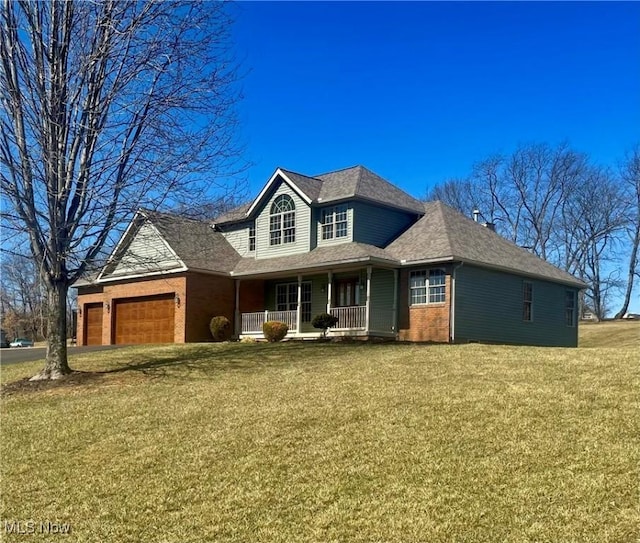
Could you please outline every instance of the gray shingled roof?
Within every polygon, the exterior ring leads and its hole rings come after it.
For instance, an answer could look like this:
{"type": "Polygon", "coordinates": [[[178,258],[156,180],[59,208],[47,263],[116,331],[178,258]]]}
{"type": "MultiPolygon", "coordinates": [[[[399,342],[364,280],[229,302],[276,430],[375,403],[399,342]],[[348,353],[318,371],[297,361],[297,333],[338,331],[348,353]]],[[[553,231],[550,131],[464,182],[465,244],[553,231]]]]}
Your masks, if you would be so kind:
{"type": "Polygon", "coordinates": [[[361,166],[354,167],[315,176],[322,181],[322,189],[317,201],[321,204],[353,197],[368,200],[412,211],[419,214],[423,213],[423,204],[408,194],[371,171],[361,166]]]}
{"type": "Polygon", "coordinates": [[[318,197],[320,194],[323,184],[321,180],[303,175],[281,168],[281,170],[312,202],[317,201],[318,197]]]}
{"type": "Polygon", "coordinates": [[[246,203],[232,209],[222,214],[215,219],[215,224],[222,223],[233,222],[245,220],[247,219],[246,214],[252,203],[246,203]]]}
{"type": "MultiPolygon", "coordinates": [[[[374,173],[362,166],[353,167],[310,177],[281,168],[280,169],[309,199],[314,204],[323,204],[355,198],[406,210],[420,214],[424,213],[422,203],[374,173]]],[[[252,204],[247,204],[234,209],[218,217],[214,222],[218,224],[243,221],[247,219],[246,213],[252,204]]]]}
{"type": "Polygon", "coordinates": [[[404,264],[413,262],[447,260],[462,261],[549,279],[584,287],[583,283],[571,275],[509,241],[490,229],[468,218],[441,202],[437,201],[424,204],[425,215],[397,239],[388,245],[385,250],[404,264]]]}
{"type": "Polygon", "coordinates": [[[203,270],[224,273],[230,273],[241,258],[220,232],[215,231],[209,223],[185,218],[172,214],[144,211],[143,213],[153,223],[165,240],[190,270],[203,270]]]}
{"type": "Polygon", "coordinates": [[[317,268],[357,262],[366,262],[374,260],[378,262],[385,261],[391,264],[397,264],[394,258],[383,249],[366,244],[352,242],[328,247],[318,247],[307,253],[264,259],[242,258],[234,270],[232,275],[247,275],[317,268]]]}
{"type": "MultiPolygon", "coordinates": [[[[242,276],[337,266],[342,264],[371,262],[392,265],[409,265],[413,263],[459,261],[547,279],[581,287],[587,286],[577,279],[440,202],[421,204],[423,217],[385,248],[354,242],[325,247],[318,247],[307,253],[263,259],[241,258],[220,232],[215,231],[209,223],[185,218],[171,214],[145,211],[141,214],[151,221],[188,269],[209,271],[242,276]]],[[[333,183],[350,193],[370,189],[372,185],[380,185],[359,167],[343,171],[338,177],[328,173],[321,187],[324,192],[325,183],[333,183]],[[339,183],[339,179],[348,180],[344,186],[339,183]]],[[[337,197],[347,193],[336,190],[330,193],[337,197]]]]}

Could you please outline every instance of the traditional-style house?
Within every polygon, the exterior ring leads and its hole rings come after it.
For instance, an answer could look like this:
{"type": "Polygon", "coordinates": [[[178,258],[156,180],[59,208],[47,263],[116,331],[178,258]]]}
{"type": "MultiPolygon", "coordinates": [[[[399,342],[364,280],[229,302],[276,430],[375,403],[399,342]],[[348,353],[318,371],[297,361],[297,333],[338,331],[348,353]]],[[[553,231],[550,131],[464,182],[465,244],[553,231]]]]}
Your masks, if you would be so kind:
{"type": "Polygon", "coordinates": [[[290,338],[317,337],[320,332],[310,325],[314,316],[328,311],[339,319],[329,334],[436,342],[490,342],[574,347],[577,343],[577,293],[584,285],[581,281],[501,237],[495,232],[439,202],[422,203],[362,166],[309,177],[278,168],[253,201],[218,218],[214,223],[195,221],[174,215],[139,210],[104,268],[94,280],[78,284],[78,341],[79,345],[209,341],[208,324],[212,316],[225,315],[233,322],[237,337],[262,337],[262,324],[269,319],[288,323],[290,338]]]}

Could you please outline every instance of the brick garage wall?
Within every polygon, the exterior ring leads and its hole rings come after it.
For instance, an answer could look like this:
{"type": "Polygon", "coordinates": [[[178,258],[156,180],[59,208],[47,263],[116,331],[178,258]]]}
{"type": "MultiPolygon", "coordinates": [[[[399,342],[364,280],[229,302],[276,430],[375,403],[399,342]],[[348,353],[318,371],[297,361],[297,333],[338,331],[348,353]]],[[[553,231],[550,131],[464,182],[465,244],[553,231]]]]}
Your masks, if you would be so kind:
{"type": "Polygon", "coordinates": [[[217,276],[208,274],[188,273],[186,279],[187,285],[186,308],[186,337],[185,341],[190,342],[211,341],[211,334],[209,328],[209,323],[214,316],[226,316],[233,324],[234,318],[235,292],[234,280],[228,277],[217,276]]]}
{"type": "Polygon", "coordinates": [[[103,292],[95,292],[95,288],[90,294],[87,289],[80,288],[78,294],[78,307],[82,309],[82,315],[78,315],[77,331],[78,345],[85,345],[84,330],[85,304],[103,302],[103,310],[102,345],[108,345],[113,343],[114,301],[119,299],[140,297],[171,293],[178,295],[181,301],[180,305],[176,305],[174,321],[174,343],[185,343],[186,314],[185,307],[186,293],[186,277],[184,273],[179,275],[163,276],[158,278],[136,279],[115,283],[106,283],[101,286],[103,292]],[[111,311],[107,311],[107,302],[111,311]]]}
{"type": "Polygon", "coordinates": [[[104,296],[102,291],[102,287],[91,287],[79,287],[78,292],[77,307],[82,311],[78,311],[76,327],[76,337],[77,345],[81,346],[86,345],[84,321],[86,312],[86,305],[94,303],[104,303],[104,296]]]}
{"type": "Polygon", "coordinates": [[[450,307],[451,277],[448,270],[445,279],[446,301],[442,303],[409,307],[409,278],[410,270],[402,269],[400,275],[400,290],[398,324],[398,338],[402,341],[418,341],[446,343],[450,341],[450,307]]]}

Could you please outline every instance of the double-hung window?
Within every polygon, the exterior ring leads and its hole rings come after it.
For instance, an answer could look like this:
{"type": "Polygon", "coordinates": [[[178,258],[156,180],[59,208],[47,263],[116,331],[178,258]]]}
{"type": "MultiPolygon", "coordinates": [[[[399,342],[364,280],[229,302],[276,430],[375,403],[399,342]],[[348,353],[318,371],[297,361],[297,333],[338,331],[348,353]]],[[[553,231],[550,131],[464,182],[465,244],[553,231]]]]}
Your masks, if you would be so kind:
{"type": "Polygon", "coordinates": [[[445,273],[442,269],[429,270],[429,303],[440,303],[445,302],[445,273]]]}
{"type": "Polygon", "coordinates": [[[574,327],[576,324],[576,295],[575,291],[571,290],[565,290],[565,322],[567,326],[574,327]]]}
{"type": "Polygon", "coordinates": [[[255,251],[256,245],[256,234],[255,223],[253,223],[249,226],[248,237],[248,250],[251,251],[255,251]]]}
{"type": "Polygon", "coordinates": [[[295,242],[295,205],[291,197],[283,194],[277,197],[272,204],[270,212],[270,245],[279,245],[283,243],[291,243],[295,242]]]}
{"type": "Polygon", "coordinates": [[[523,321],[529,322],[533,321],[533,283],[524,280],[523,285],[523,321]]]}
{"type": "Polygon", "coordinates": [[[347,205],[345,204],[322,209],[321,216],[321,234],[323,240],[346,237],[348,232],[348,220],[347,205]]]}
{"type": "MultiPolygon", "coordinates": [[[[298,283],[286,283],[276,285],[276,311],[293,311],[297,310],[297,295],[298,283]]],[[[303,282],[301,285],[301,316],[303,322],[310,322],[312,310],[311,301],[311,282],[303,282]]]]}
{"type": "Polygon", "coordinates": [[[442,303],[446,301],[445,272],[441,269],[433,269],[431,270],[418,270],[410,272],[410,282],[409,286],[410,294],[410,305],[417,305],[431,303],[442,303]]]}

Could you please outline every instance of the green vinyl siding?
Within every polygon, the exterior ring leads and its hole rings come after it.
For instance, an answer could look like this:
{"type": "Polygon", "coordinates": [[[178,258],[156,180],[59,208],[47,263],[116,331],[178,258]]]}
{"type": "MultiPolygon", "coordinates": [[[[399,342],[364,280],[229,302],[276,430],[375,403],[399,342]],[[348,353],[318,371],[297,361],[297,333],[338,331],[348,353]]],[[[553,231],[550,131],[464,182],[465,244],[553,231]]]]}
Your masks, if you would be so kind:
{"type": "Polygon", "coordinates": [[[370,317],[370,331],[392,332],[393,318],[394,282],[394,274],[393,270],[381,269],[373,269],[372,273],[371,282],[370,317]]]}
{"type": "Polygon", "coordinates": [[[380,247],[384,247],[406,230],[416,219],[417,215],[361,202],[353,202],[353,237],[352,241],[356,242],[369,244],[380,247]]]}
{"type": "Polygon", "coordinates": [[[253,256],[255,251],[249,252],[249,229],[250,223],[243,223],[241,224],[235,224],[221,229],[221,233],[233,248],[242,256],[253,256]]]}
{"type": "Polygon", "coordinates": [[[565,291],[573,289],[564,285],[527,277],[472,266],[465,264],[455,270],[455,288],[454,334],[456,343],[469,341],[573,347],[577,346],[577,326],[567,326],[565,322],[565,291]],[[523,320],[523,285],[526,281],[533,285],[532,321],[523,320]]]}
{"type": "Polygon", "coordinates": [[[354,212],[351,204],[347,204],[347,235],[343,237],[335,237],[323,240],[322,237],[322,210],[336,207],[336,205],[323,206],[323,207],[314,209],[314,221],[313,219],[314,226],[312,235],[317,246],[321,247],[340,244],[353,241],[353,218],[354,212]]]}
{"type": "Polygon", "coordinates": [[[114,277],[148,273],[179,268],[183,265],[157,230],[151,223],[145,222],[140,227],[133,238],[130,244],[120,258],[115,261],[115,265],[111,264],[107,267],[103,277],[114,277]]]}
{"type": "Polygon", "coordinates": [[[286,182],[281,182],[265,200],[256,219],[256,258],[268,258],[303,253],[307,252],[311,249],[310,245],[311,235],[311,208],[286,182]],[[273,201],[283,193],[291,197],[295,206],[295,241],[291,243],[282,243],[278,245],[270,245],[270,212],[273,201]]]}

